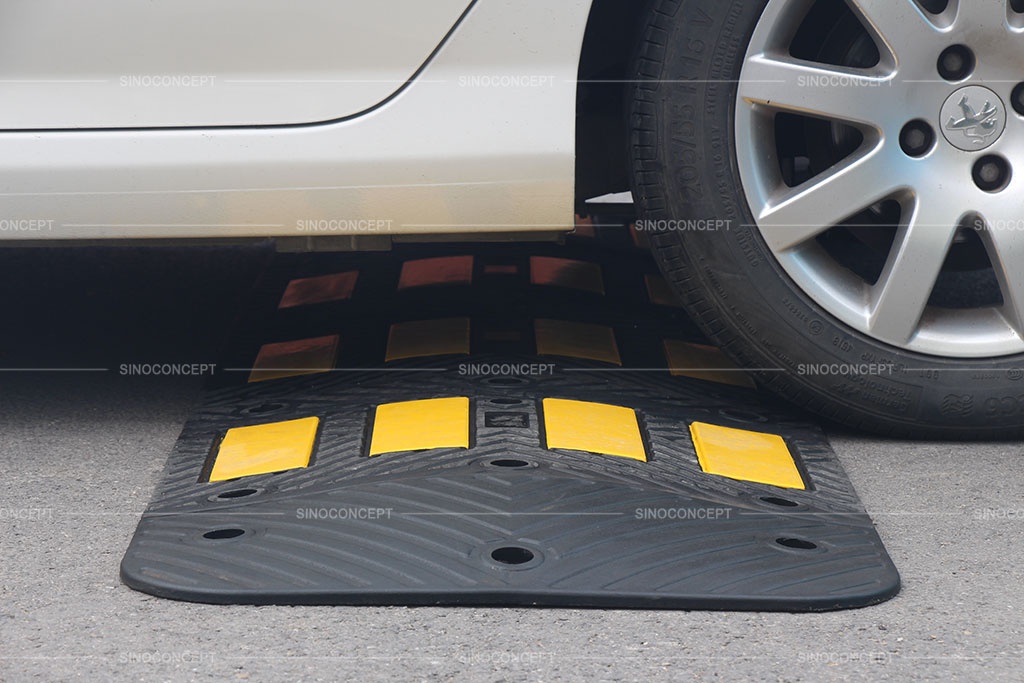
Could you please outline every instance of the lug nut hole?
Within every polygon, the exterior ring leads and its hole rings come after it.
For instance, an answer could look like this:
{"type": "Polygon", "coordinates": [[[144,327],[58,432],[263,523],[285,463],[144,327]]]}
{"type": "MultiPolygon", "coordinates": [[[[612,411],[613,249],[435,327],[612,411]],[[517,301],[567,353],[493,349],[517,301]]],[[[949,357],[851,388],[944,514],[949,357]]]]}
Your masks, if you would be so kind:
{"type": "Polygon", "coordinates": [[[908,156],[916,158],[922,157],[931,151],[935,145],[936,137],[935,131],[929,123],[920,119],[915,119],[906,124],[901,131],[899,139],[901,148],[908,156]]]}
{"type": "Polygon", "coordinates": [[[1024,116],[1024,82],[1023,82],[1016,85],[1011,94],[1011,104],[1016,113],[1021,116],[1024,116]]]}
{"type": "Polygon", "coordinates": [[[937,67],[940,76],[945,80],[951,82],[963,81],[973,73],[976,65],[976,61],[973,51],[965,45],[954,45],[945,49],[939,56],[937,67]]]}
{"type": "Polygon", "coordinates": [[[994,193],[1002,191],[1009,185],[1012,175],[1012,170],[1009,163],[1004,157],[997,155],[986,155],[979,159],[975,164],[972,172],[972,176],[976,185],[985,192],[994,193]]]}

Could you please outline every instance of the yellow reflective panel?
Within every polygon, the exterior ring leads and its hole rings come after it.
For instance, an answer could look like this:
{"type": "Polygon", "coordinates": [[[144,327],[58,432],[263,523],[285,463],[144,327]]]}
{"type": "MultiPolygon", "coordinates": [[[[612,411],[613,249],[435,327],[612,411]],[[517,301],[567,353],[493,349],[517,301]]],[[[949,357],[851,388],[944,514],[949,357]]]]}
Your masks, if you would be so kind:
{"type": "Polygon", "coordinates": [[[544,399],[542,403],[546,444],[549,449],[560,448],[630,458],[646,462],[647,458],[636,413],[633,409],[610,405],[559,399],[544,399]]]}
{"type": "Polygon", "coordinates": [[[338,335],[268,344],[261,347],[248,379],[249,383],[326,372],[334,369],[339,339],[338,335]]]}
{"type": "Polygon", "coordinates": [[[307,467],[311,458],[320,418],[312,417],[302,419],[229,429],[218,447],[209,480],[212,482],[307,467]]]}
{"type": "Polygon", "coordinates": [[[452,318],[435,320],[398,323],[392,325],[389,334],[386,355],[386,362],[412,358],[449,355],[468,355],[470,351],[470,318],[452,318]]]}
{"type": "Polygon", "coordinates": [[[679,308],[681,306],[666,280],[661,275],[655,275],[649,274],[644,276],[649,299],[652,304],[679,308]]]}
{"type": "Polygon", "coordinates": [[[730,428],[702,423],[692,423],[690,430],[701,467],[707,473],[735,479],[786,488],[805,489],[805,483],[784,440],[776,435],[730,428]]]}
{"type": "Polygon", "coordinates": [[[358,277],[358,271],[353,271],[338,274],[291,280],[278,306],[282,309],[348,299],[352,296],[358,277]]]}
{"type": "Polygon", "coordinates": [[[469,448],[469,398],[458,397],[387,404],[378,406],[375,413],[369,451],[370,456],[396,452],[446,448],[469,448]]]}
{"type": "Polygon", "coordinates": [[[665,340],[664,344],[666,359],[673,375],[755,389],[756,385],[748,374],[740,369],[719,349],[715,347],[672,340],[665,340]]]}
{"type": "Polygon", "coordinates": [[[398,286],[398,290],[437,285],[469,285],[472,281],[474,257],[470,255],[460,256],[443,257],[409,261],[403,264],[398,286]]]}
{"type": "Polygon", "coordinates": [[[622,365],[613,328],[593,324],[541,319],[535,321],[536,350],[539,355],[548,355],[572,357],[622,365]]]}
{"type": "Polygon", "coordinates": [[[573,289],[601,294],[605,293],[601,266],[595,263],[562,258],[534,256],[530,258],[531,274],[531,283],[535,285],[546,285],[573,289]]]}

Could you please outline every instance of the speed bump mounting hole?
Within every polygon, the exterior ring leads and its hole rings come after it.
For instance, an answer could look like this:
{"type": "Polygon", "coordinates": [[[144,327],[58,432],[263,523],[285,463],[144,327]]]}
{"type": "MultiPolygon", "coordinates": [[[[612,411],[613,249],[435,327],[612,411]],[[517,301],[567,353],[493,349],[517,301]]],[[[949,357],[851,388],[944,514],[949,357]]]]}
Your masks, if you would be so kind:
{"type": "Polygon", "coordinates": [[[505,546],[494,549],[491,553],[491,558],[498,563],[509,565],[521,565],[531,562],[535,556],[533,552],[525,548],[516,546],[505,546]]]}
{"type": "Polygon", "coordinates": [[[491,466],[503,468],[522,468],[527,467],[531,464],[527,461],[516,459],[497,459],[497,460],[488,461],[491,466]]]}
{"type": "Polygon", "coordinates": [[[813,550],[817,548],[817,544],[803,539],[783,537],[776,539],[776,543],[781,546],[788,548],[802,550],[813,550]]]}
{"type": "Polygon", "coordinates": [[[245,534],[245,530],[238,528],[223,528],[209,531],[203,534],[203,538],[210,540],[226,540],[236,538],[245,534]]]}

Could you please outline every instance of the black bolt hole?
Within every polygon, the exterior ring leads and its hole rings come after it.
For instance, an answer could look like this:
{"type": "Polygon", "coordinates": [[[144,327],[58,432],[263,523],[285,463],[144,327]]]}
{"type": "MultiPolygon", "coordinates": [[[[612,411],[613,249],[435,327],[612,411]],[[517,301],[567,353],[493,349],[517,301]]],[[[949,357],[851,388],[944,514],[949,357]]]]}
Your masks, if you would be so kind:
{"type": "Polygon", "coordinates": [[[782,507],[795,507],[799,506],[799,503],[790,500],[777,497],[763,497],[760,499],[764,502],[774,505],[782,507]]]}
{"type": "Polygon", "coordinates": [[[203,534],[203,538],[211,540],[223,540],[236,538],[244,534],[245,530],[237,528],[226,528],[224,529],[218,529],[207,532],[203,534]]]}
{"type": "Polygon", "coordinates": [[[939,56],[937,67],[940,76],[947,81],[954,82],[962,81],[972,74],[976,65],[976,59],[971,49],[964,45],[954,45],[945,49],[939,56]]]}
{"type": "Polygon", "coordinates": [[[516,459],[500,459],[491,461],[489,464],[496,467],[509,468],[520,468],[527,467],[531,464],[527,461],[516,459]]]}
{"type": "Polygon", "coordinates": [[[222,500],[228,500],[242,498],[258,494],[260,490],[251,488],[246,488],[244,489],[238,489],[224,492],[217,495],[216,498],[222,500]]]}
{"type": "Polygon", "coordinates": [[[975,163],[972,173],[973,180],[979,188],[985,192],[994,193],[1002,191],[1009,185],[1012,175],[1012,170],[1009,163],[1005,158],[995,155],[986,155],[975,163]]]}
{"type": "Polygon", "coordinates": [[[803,539],[793,538],[779,538],[775,540],[778,545],[789,548],[803,550],[812,550],[818,548],[817,544],[803,539]]]}
{"type": "Polygon", "coordinates": [[[1011,94],[1011,104],[1018,115],[1024,116],[1024,81],[1015,86],[1011,94]]]}
{"type": "Polygon", "coordinates": [[[904,126],[900,134],[899,140],[901,148],[908,156],[915,158],[923,157],[934,147],[936,136],[933,128],[926,121],[915,119],[904,126]]]}
{"type": "Polygon", "coordinates": [[[512,546],[502,547],[496,549],[491,552],[491,558],[497,562],[509,565],[519,565],[527,563],[533,560],[535,556],[533,552],[525,548],[512,546]]]}

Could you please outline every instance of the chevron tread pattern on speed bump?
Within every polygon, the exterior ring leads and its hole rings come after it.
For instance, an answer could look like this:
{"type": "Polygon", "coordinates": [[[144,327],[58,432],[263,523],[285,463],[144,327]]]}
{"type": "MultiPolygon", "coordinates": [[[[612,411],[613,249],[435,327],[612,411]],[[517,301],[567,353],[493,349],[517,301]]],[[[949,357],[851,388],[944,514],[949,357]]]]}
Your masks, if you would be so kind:
{"type": "Polygon", "coordinates": [[[215,379],[185,426],[122,563],[122,578],[133,588],[164,597],[214,603],[295,604],[480,604],[783,610],[823,610],[874,604],[895,595],[900,579],[853,488],[819,428],[752,388],[752,382],[706,343],[683,313],[650,292],[654,268],[626,236],[617,250],[579,239],[574,246],[422,247],[387,254],[279,256],[262,279],[215,379]],[[251,378],[262,349],[268,345],[336,337],[333,365],[251,378]],[[436,331],[459,319],[458,344],[406,334],[403,346],[443,354],[394,353],[394,330],[436,331]],[[716,368],[673,368],[670,350],[691,345],[716,368]],[[554,344],[537,331],[558,328],[607,330],[574,343],[570,334],[554,344]],[[614,344],[616,355],[592,353],[596,338],[614,344]],[[259,435],[270,435],[270,451],[260,452],[259,435]],[[252,471],[246,472],[245,449],[254,449],[252,471]],[[293,432],[301,445],[279,440],[293,432]]]}

